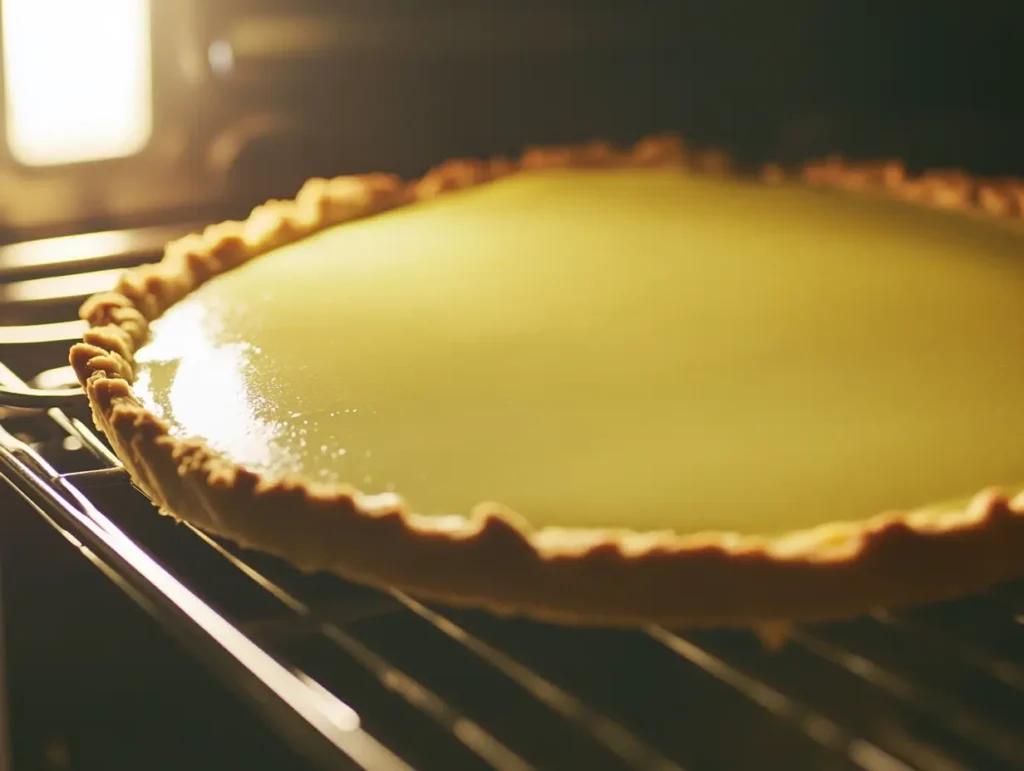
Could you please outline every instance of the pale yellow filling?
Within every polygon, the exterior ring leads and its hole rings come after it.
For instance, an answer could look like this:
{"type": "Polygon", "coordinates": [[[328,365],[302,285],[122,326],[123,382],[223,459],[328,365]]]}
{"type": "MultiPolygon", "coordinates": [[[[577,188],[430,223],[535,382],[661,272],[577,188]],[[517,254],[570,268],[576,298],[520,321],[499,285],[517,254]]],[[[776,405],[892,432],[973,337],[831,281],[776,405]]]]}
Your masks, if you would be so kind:
{"type": "Polygon", "coordinates": [[[139,352],[138,393],[183,434],[197,436],[245,466],[273,475],[296,472],[315,480],[349,482],[368,494],[397,491],[421,514],[466,513],[479,502],[496,501],[520,512],[537,526],[776,532],[972,494],[984,487],[1024,480],[1024,224],[975,215],[941,212],[864,195],[690,177],[671,171],[577,171],[526,174],[330,230],[272,253],[207,283],[153,325],[153,340],[139,352]]]}

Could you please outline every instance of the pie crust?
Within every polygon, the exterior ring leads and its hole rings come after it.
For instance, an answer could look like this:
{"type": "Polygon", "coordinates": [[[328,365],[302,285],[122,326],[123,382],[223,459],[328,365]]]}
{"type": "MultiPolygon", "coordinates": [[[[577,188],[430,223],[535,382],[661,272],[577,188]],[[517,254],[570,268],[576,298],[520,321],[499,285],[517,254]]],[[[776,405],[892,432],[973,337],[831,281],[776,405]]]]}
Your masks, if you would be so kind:
{"type": "MultiPolygon", "coordinates": [[[[382,174],[310,180],[292,201],[272,201],[256,208],[244,222],[224,222],[169,244],[160,263],[126,271],[114,291],[90,298],[80,311],[91,327],[69,358],[87,393],[94,418],[137,484],[165,514],[181,518],[205,531],[285,558],[305,571],[331,571],[370,585],[396,588],[425,598],[558,622],[610,625],[664,624],[682,626],[734,625],[760,627],[781,621],[826,619],[856,615],[877,606],[891,607],[950,598],[1024,573],[1024,491],[981,490],[970,503],[945,509],[886,512],[857,523],[832,523],[775,537],[706,532],[687,534],[606,529],[532,528],[522,516],[493,505],[479,506],[465,519],[423,517],[345,486],[314,483],[296,476],[270,480],[225,459],[199,441],[172,435],[169,424],[146,409],[133,392],[134,354],[147,340],[149,322],[211,277],[314,232],[384,210],[486,182],[525,169],[616,166],[677,167],[687,173],[730,174],[730,161],[719,152],[692,153],[673,135],[646,138],[624,152],[600,141],[582,146],[533,148],[519,159],[453,160],[410,183],[382,174]]],[[[790,171],[771,164],[760,171],[765,184],[796,178],[807,183],[885,195],[943,208],[979,209],[1000,217],[1024,217],[1024,182],[979,180],[955,171],[910,176],[898,161],[853,164],[834,157],[790,171]]]]}

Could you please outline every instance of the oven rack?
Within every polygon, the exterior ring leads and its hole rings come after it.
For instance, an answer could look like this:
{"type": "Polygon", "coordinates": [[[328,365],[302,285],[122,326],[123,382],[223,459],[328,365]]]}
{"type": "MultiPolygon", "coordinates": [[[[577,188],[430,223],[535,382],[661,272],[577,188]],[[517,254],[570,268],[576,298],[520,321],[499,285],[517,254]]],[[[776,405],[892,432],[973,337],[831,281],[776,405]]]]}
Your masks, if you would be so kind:
{"type": "MultiPolygon", "coordinates": [[[[157,514],[130,483],[118,459],[88,426],[81,391],[61,387],[70,381],[67,367],[38,368],[28,380],[0,362],[0,475],[51,525],[244,699],[314,767],[328,769],[665,769],[803,768],[948,771],[1024,769],[1024,583],[1008,584],[978,597],[898,614],[882,612],[851,622],[797,628],[784,648],[768,651],[751,633],[733,630],[675,631],[659,627],[628,631],[564,628],[423,604],[400,592],[377,592],[331,577],[301,575],[274,559],[237,549],[157,514]]],[[[81,331],[77,322],[52,321],[41,324],[0,326],[0,354],[16,349],[22,362],[59,348],[81,331]]]]}

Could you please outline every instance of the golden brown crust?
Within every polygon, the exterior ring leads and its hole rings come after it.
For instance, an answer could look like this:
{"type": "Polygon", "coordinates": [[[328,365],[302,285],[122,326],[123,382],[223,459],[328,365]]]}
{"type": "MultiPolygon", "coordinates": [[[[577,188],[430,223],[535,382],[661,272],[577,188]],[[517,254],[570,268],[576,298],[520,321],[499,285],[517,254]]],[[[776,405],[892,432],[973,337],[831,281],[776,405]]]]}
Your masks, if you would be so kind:
{"type": "MultiPolygon", "coordinates": [[[[452,190],[478,185],[522,169],[623,166],[672,167],[719,175],[729,170],[729,159],[719,152],[691,153],[673,136],[644,139],[625,152],[600,141],[579,147],[530,148],[519,160],[451,161],[410,184],[385,174],[310,180],[292,201],[273,201],[256,208],[245,222],[224,222],[168,245],[161,263],[127,271],[113,291],[90,298],[81,311],[91,327],[69,358],[89,397],[94,418],[137,483],[165,513],[181,517],[207,531],[286,558],[305,570],[329,570],[366,583],[396,587],[424,597],[550,620],[582,623],[770,626],[780,621],[839,617],[863,612],[880,603],[890,607],[954,596],[1020,574],[1024,560],[1024,492],[1011,500],[994,491],[983,491],[964,509],[940,514],[921,511],[884,513],[860,523],[835,523],[774,538],[708,532],[687,535],[609,530],[532,529],[519,514],[481,505],[459,525],[417,514],[344,486],[314,484],[300,478],[266,479],[220,456],[198,441],[173,436],[167,423],[145,409],[132,392],[134,352],[147,340],[149,322],[211,277],[318,230],[452,190]]],[[[809,184],[880,193],[939,207],[973,209],[1004,217],[1024,217],[1024,184],[1013,181],[984,182],[956,172],[909,177],[900,162],[850,164],[833,157],[790,172],[773,164],[761,172],[766,181],[802,180],[809,184]]]]}

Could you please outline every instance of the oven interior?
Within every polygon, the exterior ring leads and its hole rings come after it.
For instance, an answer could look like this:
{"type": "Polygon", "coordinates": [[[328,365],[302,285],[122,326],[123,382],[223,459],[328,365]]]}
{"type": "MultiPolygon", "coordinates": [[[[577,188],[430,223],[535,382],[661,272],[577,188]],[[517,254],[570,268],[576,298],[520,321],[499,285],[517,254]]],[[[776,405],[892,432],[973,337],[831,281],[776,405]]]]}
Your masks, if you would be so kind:
{"type": "MultiPolygon", "coordinates": [[[[1024,769],[1024,584],[1010,584],[962,601],[796,630],[785,647],[771,651],[747,630],[601,630],[564,628],[423,604],[399,592],[377,592],[325,576],[303,576],[273,558],[236,549],[155,514],[96,435],[82,402],[65,394],[67,345],[81,334],[76,306],[125,267],[158,259],[165,241],[272,197],[292,195],[305,177],[385,169],[412,176],[447,157],[510,153],[531,142],[575,142],[599,136],[624,142],[666,128],[749,160],[793,161],[840,150],[855,157],[903,156],[914,167],[957,167],[984,174],[1024,176],[1024,101],[1018,73],[1024,16],[1005,5],[932,4],[893,9],[880,4],[615,2],[298,1],[96,0],[97,16],[144,6],[150,81],[147,141],[125,157],[40,163],[14,151],[13,58],[5,57],[0,166],[0,477],[0,768],[85,769],[357,768],[372,769],[924,769],[1024,769]]],[[[7,52],[19,0],[0,0],[7,52]]],[[[62,29],[64,43],[85,59],[98,54],[62,29]]],[[[63,24],[54,14],[35,33],[46,37],[63,24]]]]}

